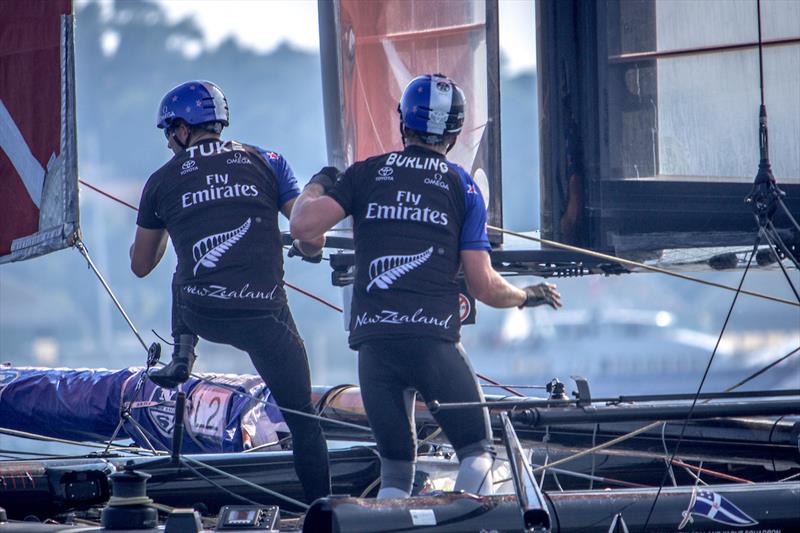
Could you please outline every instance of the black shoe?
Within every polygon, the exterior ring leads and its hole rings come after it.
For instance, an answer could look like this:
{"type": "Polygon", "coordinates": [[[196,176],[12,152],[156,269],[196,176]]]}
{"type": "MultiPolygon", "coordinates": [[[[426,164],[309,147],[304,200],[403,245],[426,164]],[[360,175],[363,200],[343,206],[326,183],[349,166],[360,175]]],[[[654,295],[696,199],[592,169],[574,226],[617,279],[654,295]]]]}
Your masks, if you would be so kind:
{"type": "Polygon", "coordinates": [[[194,347],[197,342],[197,337],[193,335],[180,335],[174,349],[171,362],[164,367],[149,371],[149,379],[155,384],[163,388],[176,388],[177,386],[186,382],[190,376],[196,357],[194,351],[194,347]]]}

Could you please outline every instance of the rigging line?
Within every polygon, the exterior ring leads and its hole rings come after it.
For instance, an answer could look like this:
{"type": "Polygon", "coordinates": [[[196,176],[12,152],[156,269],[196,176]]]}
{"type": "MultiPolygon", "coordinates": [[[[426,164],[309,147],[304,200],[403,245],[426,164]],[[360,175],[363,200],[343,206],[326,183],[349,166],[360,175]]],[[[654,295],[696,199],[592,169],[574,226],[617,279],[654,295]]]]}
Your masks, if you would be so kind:
{"type": "MultiPolygon", "coordinates": [[[[214,472],[227,477],[235,481],[249,486],[258,487],[258,486],[248,481],[233,474],[225,472],[186,455],[178,455],[180,464],[190,469],[192,469],[188,462],[190,461],[198,464],[214,472]]],[[[260,487],[261,491],[272,496],[289,502],[295,504],[305,505],[295,500],[276,491],[260,487]]],[[[139,426],[140,431],[145,435],[145,440],[147,440],[147,436],[157,442],[157,440],[146,428],[139,426]]],[[[201,477],[214,484],[211,480],[200,474],[201,477]]],[[[306,505],[304,509],[309,508],[306,505]]]]}
{"type": "Polygon", "coordinates": [[[129,203],[124,201],[105,191],[79,178],[78,180],[80,184],[84,185],[87,187],[108,198],[132,209],[135,211],[139,211],[136,207],[129,203]]]}
{"type": "MultiPolygon", "coordinates": [[[[0,427],[0,434],[6,434],[12,436],[50,442],[100,449],[104,449],[106,445],[90,442],[78,441],[47,436],[23,431],[0,427]]],[[[116,451],[142,452],[151,453],[150,450],[137,447],[113,446],[111,450],[116,451]]]]}
{"type": "Polygon", "coordinates": [[[261,486],[212,466],[189,456],[182,456],[182,461],[188,461],[210,470],[213,472],[248,486],[276,498],[282,499],[305,510],[306,510],[310,507],[306,504],[280,493],[261,486]]]}
{"type": "Polygon", "coordinates": [[[78,239],[75,243],[75,246],[85,258],[88,264],[95,274],[111,298],[117,308],[140,343],[146,352],[148,351],[148,347],[144,341],[136,328],[109,286],[97,268],[89,255],[88,251],[82,240],[78,239]]]}
{"type": "Polygon", "coordinates": [[[239,495],[234,492],[206,476],[185,461],[181,461],[183,465],[197,476],[210,484],[220,490],[239,500],[252,505],[261,506],[262,504],[243,496],[239,495]]]}
{"type": "MultiPolygon", "coordinates": [[[[768,243],[771,253],[778,259],[777,262],[798,302],[800,302],[800,296],[780,258],[778,254],[777,248],[774,244],[768,232],[765,228],[761,227],[759,231],[760,231],[768,243]]],[[[784,252],[791,257],[789,250],[784,248],[784,252]]],[[[779,238],[778,234],[773,234],[773,236],[779,238]]],[[[782,240],[779,244],[783,245],[782,240]]]]}
{"type": "Polygon", "coordinates": [[[789,219],[798,231],[800,231],[800,225],[791,213],[788,208],[780,197],[777,198],[779,204],[785,212],[789,219]]]}
{"type": "MultiPolygon", "coordinates": [[[[642,433],[658,427],[661,421],[657,421],[648,425],[616,438],[599,445],[581,451],[569,456],[560,459],[550,463],[549,467],[559,466],[589,454],[604,450],[610,447],[630,439],[642,433]]],[[[535,474],[546,468],[544,465],[533,469],[531,474],[535,474]]]]}
{"type": "Polygon", "coordinates": [[[501,388],[519,397],[525,397],[525,395],[515,390],[509,386],[500,384],[500,383],[485,376],[476,373],[477,376],[484,381],[485,381],[491,385],[501,388]]]}
{"type": "Polygon", "coordinates": [[[759,76],[760,98],[760,103],[762,107],[765,105],[764,93],[763,70],[763,44],[762,39],[761,8],[761,0],[757,0],[756,4],[757,10],[758,47],[759,65],[759,76]]]}
{"type": "Polygon", "coordinates": [[[288,282],[284,279],[284,284],[289,287],[300,293],[329,307],[334,310],[339,312],[343,312],[343,309],[328,301],[288,282]]]}
{"type": "Polygon", "coordinates": [[[732,386],[725,390],[724,392],[729,392],[741,386],[762,374],[787,359],[791,356],[800,351],[800,346],[782,357],[759,370],[732,386]]]}
{"type": "Polygon", "coordinates": [[[717,471],[708,469],[702,467],[702,461],[700,466],[695,466],[684,462],[678,459],[674,459],[673,464],[683,468],[696,471],[700,473],[707,474],[710,476],[739,483],[748,484],[754,484],[753,481],[717,471]]]}
{"type": "MultiPolygon", "coordinates": [[[[735,293],[714,348],[708,362],[686,417],[683,422],[679,436],[670,458],[670,464],[675,458],[679,449],[687,427],[705,382],[731,316],[750,266],[758,248],[761,238],[761,231],[759,231],[754,243],[752,251],[740,280],[737,292],[735,293]]],[[[668,474],[669,468],[666,468],[658,489],[651,505],[646,519],[643,526],[642,530],[647,532],[647,526],[664,487],[664,483],[668,474]]]]}
{"type": "MultiPolygon", "coordinates": [[[[793,254],[789,248],[782,239],[777,229],[774,225],[771,220],[767,219],[768,226],[774,237],[778,242],[785,254],[790,260],[794,265],[796,269],[800,270],[800,264],[793,254]]],[[[778,261],[781,258],[777,257],[778,261]]],[[[783,263],[779,261],[781,264],[783,263]]]]}
{"type": "Polygon", "coordinates": [[[800,307],[800,303],[760,293],[747,290],[743,290],[737,291],[736,288],[723,284],[701,279],[683,274],[659,267],[648,265],[638,262],[591,250],[516,232],[487,224],[486,228],[531,241],[538,242],[547,246],[566,250],[619,263],[623,265],[635,267],[664,274],[686,280],[735,292],[797,307],[800,307]]]}
{"type": "MultiPolygon", "coordinates": [[[[342,309],[327,301],[284,280],[284,284],[290,288],[321,303],[341,312],[342,309]]],[[[139,211],[136,207],[95,186],[88,183],[83,180],[79,179],[80,183],[117,202],[137,212],[139,211]]],[[[123,311],[123,315],[127,318],[123,311]]]]}
{"type": "MultiPolygon", "coordinates": [[[[343,309],[328,301],[285,280],[284,284],[288,287],[333,309],[341,313],[343,312],[343,309]]],[[[121,200],[82,180],[78,180],[83,184],[111,199],[138,212],[138,209],[130,204],[121,200]]],[[[147,351],[147,347],[130,321],[125,313],[108,287],[106,285],[106,289],[112,297],[125,318],[144,347],[147,351]]],[[[491,383],[497,383],[480,374],[476,374],[479,378],[491,383]]],[[[502,388],[519,396],[525,396],[504,387],[503,387],[502,388]]],[[[95,271],[105,286],[105,282],[96,270],[95,271]]],[[[87,256],[87,260],[91,263],[87,256]]]]}

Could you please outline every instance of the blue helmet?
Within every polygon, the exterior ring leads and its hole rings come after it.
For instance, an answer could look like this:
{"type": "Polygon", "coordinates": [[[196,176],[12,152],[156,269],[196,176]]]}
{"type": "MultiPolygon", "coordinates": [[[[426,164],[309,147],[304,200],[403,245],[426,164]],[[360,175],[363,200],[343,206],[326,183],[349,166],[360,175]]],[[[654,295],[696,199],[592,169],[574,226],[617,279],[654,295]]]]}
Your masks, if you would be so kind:
{"type": "Polygon", "coordinates": [[[218,86],[211,82],[199,80],[193,80],[181,84],[169,91],[162,99],[158,109],[157,128],[167,128],[176,120],[180,119],[191,125],[197,125],[212,122],[220,122],[224,127],[229,125],[229,109],[227,100],[218,86]]]}
{"type": "Polygon", "coordinates": [[[461,131],[464,123],[465,97],[463,92],[452,80],[441,74],[417,76],[405,88],[398,107],[401,125],[410,130],[420,133],[426,141],[432,144],[443,141],[445,135],[458,135],[461,131]]]}

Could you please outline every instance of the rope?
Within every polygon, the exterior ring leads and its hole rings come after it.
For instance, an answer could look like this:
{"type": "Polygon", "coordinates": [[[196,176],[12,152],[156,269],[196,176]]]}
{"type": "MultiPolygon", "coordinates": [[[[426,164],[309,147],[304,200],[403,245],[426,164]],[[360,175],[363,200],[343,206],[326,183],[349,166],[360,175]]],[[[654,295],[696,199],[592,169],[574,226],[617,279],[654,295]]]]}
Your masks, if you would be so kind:
{"type": "MultiPolygon", "coordinates": [[[[12,436],[34,440],[86,447],[101,449],[105,449],[107,445],[52,437],[1,427],[0,428],[0,433],[12,436]]],[[[151,454],[150,450],[136,447],[114,446],[109,449],[116,451],[128,451],[132,453],[146,453],[151,454]]]]}
{"type": "MultiPolygon", "coordinates": [[[[701,284],[731,291],[737,292],[736,288],[723,284],[709,281],[683,274],[659,267],[649,265],[603,253],[524,234],[489,225],[486,228],[527,240],[533,241],[548,246],[603,259],[614,262],[679,278],[701,284]]],[[[740,290],[739,293],[764,299],[779,303],[800,307],[800,303],[785,299],[747,290],[740,290]]]]}
{"type": "MultiPolygon", "coordinates": [[[[134,211],[138,212],[137,208],[129,203],[79,178],[79,182],[102,195],[131,209],[134,211]]],[[[284,280],[284,285],[329,307],[342,313],[342,309],[335,305],[327,301],[322,298],[300,288],[284,280]]]]}
{"type": "Polygon", "coordinates": [[[664,487],[664,483],[671,467],[671,464],[678,452],[687,427],[714,359],[739,295],[742,286],[744,282],[753,258],[760,242],[761,236],[761,232],[759,232],[754,243],[753,250],[748,261],[740,280],[737,292],[735,293],[716,343],[708,362],[686,417],[683,422],[679,436],[670,458],[670,465],[665,471],[658,489],[654,498],[643,527],[643,531],[647,531],[647,526],[664,487]]]}

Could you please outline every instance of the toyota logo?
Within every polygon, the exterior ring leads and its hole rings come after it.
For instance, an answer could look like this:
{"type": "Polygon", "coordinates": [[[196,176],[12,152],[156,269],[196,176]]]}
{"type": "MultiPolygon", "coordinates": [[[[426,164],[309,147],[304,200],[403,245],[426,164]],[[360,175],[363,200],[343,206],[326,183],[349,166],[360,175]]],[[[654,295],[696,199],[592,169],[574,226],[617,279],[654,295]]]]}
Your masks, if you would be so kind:
{"type": "Polygon", "coordinates": [[[378,174],[383,177],[389,176],[393,174],[393,170],[391,167],[385,166],[380,169],[379,168],[378,174]]]}

